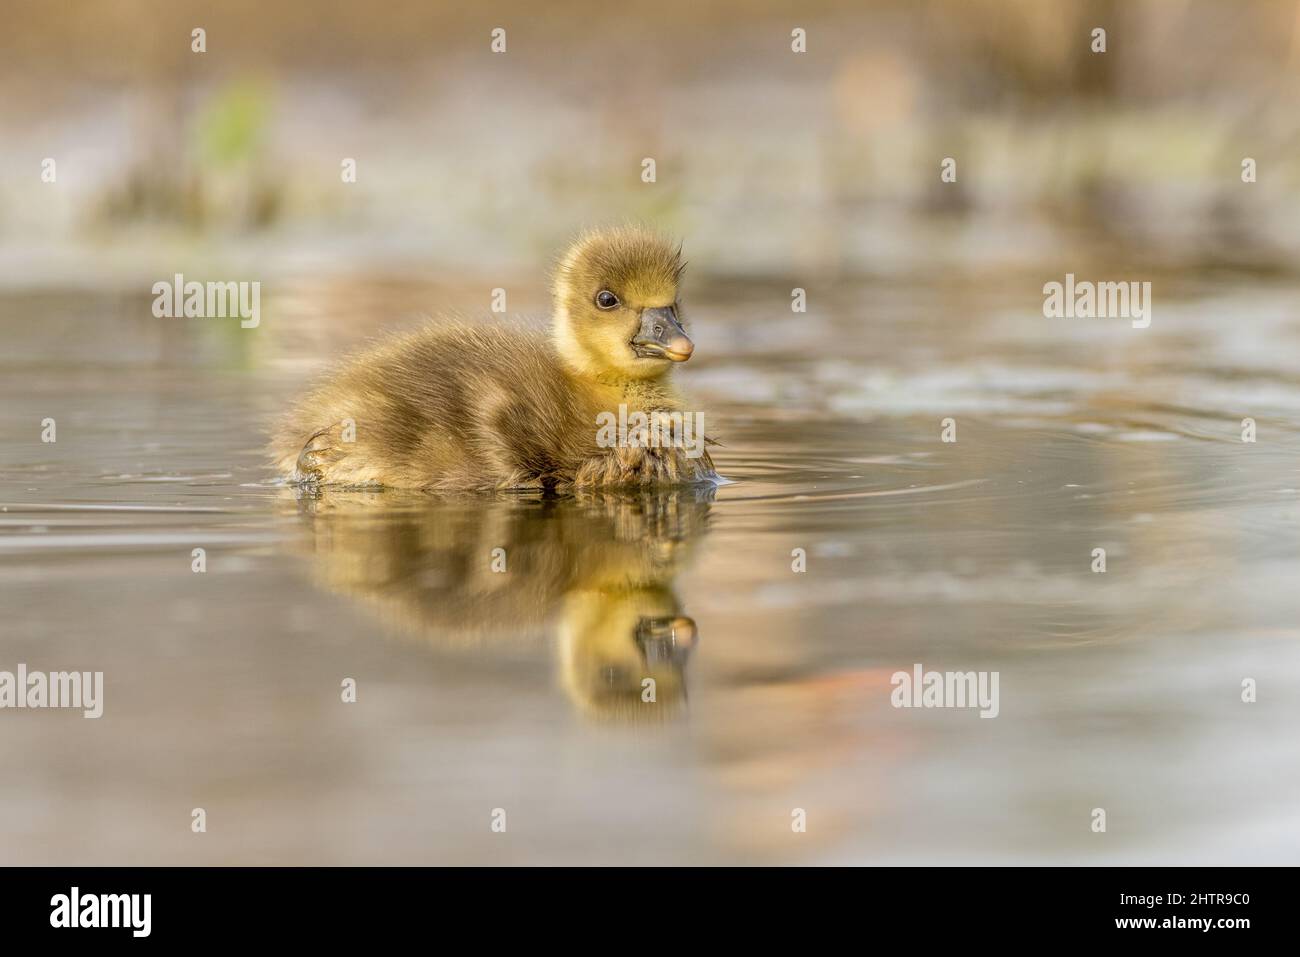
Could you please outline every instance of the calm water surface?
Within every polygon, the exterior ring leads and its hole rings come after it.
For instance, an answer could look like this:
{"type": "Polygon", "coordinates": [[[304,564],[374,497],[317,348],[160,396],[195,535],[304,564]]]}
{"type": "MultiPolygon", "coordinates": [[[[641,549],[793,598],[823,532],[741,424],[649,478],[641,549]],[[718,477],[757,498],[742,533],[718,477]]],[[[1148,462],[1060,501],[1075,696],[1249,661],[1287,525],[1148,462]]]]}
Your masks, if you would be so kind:
{"type": "Polygon", "coordinates": [[[700,350],[681,380],[702,400],[728,484],[716,490],[559,498],[328,492],[315,499],[277,483],[262,459],[263,424],[327,357],[438,302],[475,310],[479,294],[444,283],[376,278],[286,281],[264,292],[262,327],[242,331],[230,320],[154,320],[146,299],[103,290],[10,292],[0,299],[0,587],[3,597],[0,669],[103,670],[105,717],[23,710],[0,713],[0,860],[4,863],[225,863],[1295,862],[1300,831],[1300,600],[1300,286],[1228,275],[1190,288],[1159,284],[1152,328],[1134,331],[1124,320],[1044,320],[1039,278],[985,282],[840,284],[795,316],[785,287],[698,281],[691,305],[700,350]],[[928,669],[1000,672],[1000,716],[891,708],[890,675],[920,662],[928,669]],[[652,623],[691,618],[696,640],[672,646],[652,623]],[[639,702],[642,676],[657,678],[658,705],[639,702]],[[207,810],[208,833],[190,833],[191,808],[207,810]],[[492,808],[507,809],[508,833],[490,832],[492,808]],[[807,810],[808,833],[791,833],[791,809],[807,810]],[[340,703],[340,682],[356,679],[358,703],[340,703]],[[1107,834],[1089,830],[1095,807],[1108,810],[1107,834]],[[57,443],[40,443],[43,418],[57,420],[57,443]],[[1241,681],[1258,681],[1258,703],[1242,704],[1241,681]],[[1240,441],[1244,417],[1256,419],[1258,442],[1240,441]],[[195,547],[207,549],[207,573],[190,570],[195,547]],[[1097,547],[1107,549],[1107,573],[1090,571],[1097,547]],[[946,417],[956,420],[957,442],[939,441],[946,417]],[[507,573],[491,571],[494,548],[505,548],[507,573]],[[807,572],[792,572],[792,550],[806,551],[807,572]]]}

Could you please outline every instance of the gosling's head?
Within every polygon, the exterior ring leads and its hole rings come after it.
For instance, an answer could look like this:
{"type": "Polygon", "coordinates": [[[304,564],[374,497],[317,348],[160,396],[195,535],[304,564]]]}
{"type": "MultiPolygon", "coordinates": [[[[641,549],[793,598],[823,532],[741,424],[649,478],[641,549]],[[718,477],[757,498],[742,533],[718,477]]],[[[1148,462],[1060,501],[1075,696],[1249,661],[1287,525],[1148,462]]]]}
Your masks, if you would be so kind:
{"type": "Polygon", "coordinates": [[[695,347],[683,328],[677,293],[683,265],[680,246],[649,230],[632,226],[587,233],[569,248],[561,260],[554,279],[555,321],[553,333],[558,351],[573,372],[594,377],[653,379],[664,375],[673,364],[688,360],[695,347]]]}

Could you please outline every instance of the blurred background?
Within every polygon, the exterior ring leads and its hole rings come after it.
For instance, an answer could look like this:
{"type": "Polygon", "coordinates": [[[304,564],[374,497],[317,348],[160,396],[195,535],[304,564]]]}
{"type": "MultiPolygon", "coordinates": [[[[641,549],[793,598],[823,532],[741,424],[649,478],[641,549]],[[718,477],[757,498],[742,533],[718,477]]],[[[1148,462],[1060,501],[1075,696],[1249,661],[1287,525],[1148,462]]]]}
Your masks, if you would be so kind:
{"type": "Polygon", "coordinates": [[[170,4],[118,0],[72,5],[17,2],[1,46],[5,269],[29,279],[64,270],[117,276],[161,250],[170,267],[183,240],[192,256],[234,245],[262,269],[428,267],[491,272],[511,267],[531,271],[578,227],[609,218],[646,218],[689,237],[690,255],[715,272],[770,278],[774,272],[818,277],[1035,265],[1077,250],[1081,234],[1107,252],[1155,265],[1239,264],[1258,269],[1287,268],[1300,250],[1295,200],[1300,179],[1300,40],[1294,3],[1139,2],[715,3],[664,2],[652,11],[573,1],[540,11],[533,4],[392,2],[379,11],[346,2],[170,4]],[[32,172],[47,155],[59,159],[59,188],[46,190],[32,172]],[[1239,173],[1244,155],[1258,160],[1260,182],[1243,191],[1239,173]],[[958,159],[957,184],[941,184],[937,167],[944,156],[958,159]],[[648,189],[638,174],[644,156],[657,159],[658,183],[648,189]],[[357,159],[357,183],[341,189],[340,161],[357,159]],[[490,53],[490,30],[507,29],[507,53],[490,53]],[[794,27],[808,31],[808,53],[790,52],[794,27]],[[1107,29],[1107,52],[1091,52],[1091,29],[1107,29]],[[207,31],[207,53],[190,51],[195,26],[207,31]]]}
{"type": "Polygon", "coordinates": [[[1300,4],[1293,2],[675,2],[625,8],[602,3],[41,3],[13,0],[0,53],[0,668],[105,670],[105,717],[33,711],[0,714],[0,863],[1294,863],[1300,837],[1296,599],[1300,477],[1300,4]],[[276,481],[263,452],[265,422],[334,357],[375,335],[451,312],[490,321],[491,289],[507,289],[509,313],[544,318],[551,261],[581,227],[640,220],[682,237],[689,262],[684,298],[699,348],[680,380],[703,404],[729,484],[704,497],[674,493],[564,500],[335,494],[305,499],[276,481]],[[1001,672],[1001,717],[891,709],[889,675],[913,666],[1001,672]],[[1153,283],[1153,322],[1044,319],[1042,286],[1065,276],[1153,283]],[[261,324],[153,317],[151,285],[173,277],[262,283],[261,324]],[[658,656],[639,621],[689,615],[700,635],[689,655],[658,656]],[[647,668],[659,677],[664,704],[648,718],[635,693],[647,668]],[[518,557],[505,577],[486,572],[493,547],[518,557]],[[357,678],[358,703],[339,702],[340,680],[357,678]],[[209,833],[190,832],[191,808],[208,810],[209,833]],[[488,830],[495,807],[510,813],[508,834],[488,830]],[[1259,702],[1241,703],[1245,677],[1260,680],[1259,702]],[[1093,548],[1108,549],[1107,574],[1090,572],[1093,548]],[[791,833],[791,809],[808,811],[808,833],[791,833]],[[1108,833],[1089,830],[1095,807],[1108,809],[1108,833]],[[208,571],[191,572],[192,548],[208,549],[208,571]],[[44,418],[58,421],[58,442],[40,442],[44,418]],[[939,441],[945,417],[957,420],[958,442],[939,441]],[[1240,441],[1244,417],[1259,424],[1256,444],[1240,441]],[[793,288],[806,289],[808,312],[791,312],[793,288]]]}

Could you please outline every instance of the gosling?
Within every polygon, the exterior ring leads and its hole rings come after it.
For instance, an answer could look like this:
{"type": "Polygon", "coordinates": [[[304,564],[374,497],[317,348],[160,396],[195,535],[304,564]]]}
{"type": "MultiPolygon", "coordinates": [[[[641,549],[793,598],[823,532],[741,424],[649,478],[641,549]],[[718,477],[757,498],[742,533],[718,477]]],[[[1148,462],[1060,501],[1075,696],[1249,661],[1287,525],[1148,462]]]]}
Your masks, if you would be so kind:
{"type": "Polygon", "coordinates": [[[692,442],[683,422],[699,422],[669,381],[672,368],[692,357],[694,346],[684,327],[678,289],[683,269],[680,246],[644,228],[626,227],[586,233],[563,254],[553,280],[553,316],[549,334],[514,326],[477,327],[460,323],[441,323],[388,339],[352,358],[306,396],[278,424],[271,444],[275,464],[291,481],[308,485],[373,486],[438,490],[543,488],[550,490],[631,485],[681,485],[718,480],[702,432],[692,442]]]}

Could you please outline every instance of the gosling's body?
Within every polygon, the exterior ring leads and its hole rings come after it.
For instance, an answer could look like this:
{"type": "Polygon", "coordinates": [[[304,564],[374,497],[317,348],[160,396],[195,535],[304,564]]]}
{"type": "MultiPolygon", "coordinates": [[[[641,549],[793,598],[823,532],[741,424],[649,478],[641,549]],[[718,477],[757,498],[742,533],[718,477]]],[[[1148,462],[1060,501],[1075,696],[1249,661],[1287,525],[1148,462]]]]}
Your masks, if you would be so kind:
{"type": "Polygon", "coordinates": [[[624,408],[645,413],[686,411],[667,377],[668,368],[694,351],[678,319],[677,280],[682,269],[675,250],[654,234],[628,229],[589,235],[573,247],[562,261],[555,281],[555,314],[550,334],[518,325],[438,324],[388,340],[352,359],[296,405],[276,431],[272,449],[278,467],[295,481],[348,486],[369,485],[431,489],[550,488],[636,484],[676,484],[709,480],[715,476],[709,454],[691,456],[686,448],[631,445],[603,448],[598,442],[598,416],[624,408]]]}
{"type": "MultiPolygon", "coordinates": [[[[624,464],[634,450],[607,450],[597,447],[597,414],[626,402],[630,408],[676,409],[680,400],[664,383],[636,383],[635,389],[575,378],[566,371],[547,335],[521,326],[433,326],[389,340],[353,359],[297,405],[276,437],[275,456],[280,470],[300,481],[316,480],[327,484],[460,489],[615,484],[634,475],[624,464]],[[618,467],[601,468],[608,458],[618,467]]],[[[695,477],[691,469],[683,469],[681,479],[695,477]]]]}

